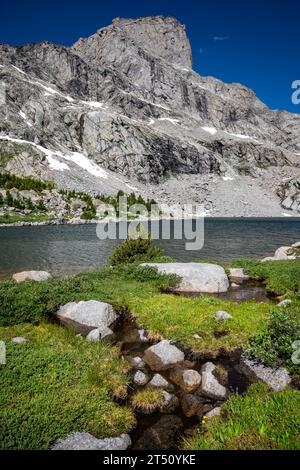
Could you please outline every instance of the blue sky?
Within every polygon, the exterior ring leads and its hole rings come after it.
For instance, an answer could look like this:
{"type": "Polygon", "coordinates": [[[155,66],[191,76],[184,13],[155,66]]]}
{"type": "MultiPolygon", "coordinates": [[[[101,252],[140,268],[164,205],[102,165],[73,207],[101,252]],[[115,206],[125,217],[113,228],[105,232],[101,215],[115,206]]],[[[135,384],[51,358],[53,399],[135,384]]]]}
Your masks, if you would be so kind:
{"type": "Polygon", "coordinates": [[[86,0],[45,0],[41,1],[2,0],[0,14],[0,42],[16,45],[47,40],[60,44],[69,45],[79,38],[89,36],[101,27],[109,24],[114,17],[133,17],[162,14],[174,16],[186,25],[187,33],[192,45],[193,53],[194,69],[203,76],[210,75],[228,82],[240,82],[252,88],[260,99],[273,109],[285,109],[295,113],[300,113],[300,105],[292,104],[291,97],[292,92],[291,85],[294,80],[300,80],[300,26],[300,2],[295,0],[197,0],[153,0],[149,1],[125,0],[100,1],[86,0]]]}

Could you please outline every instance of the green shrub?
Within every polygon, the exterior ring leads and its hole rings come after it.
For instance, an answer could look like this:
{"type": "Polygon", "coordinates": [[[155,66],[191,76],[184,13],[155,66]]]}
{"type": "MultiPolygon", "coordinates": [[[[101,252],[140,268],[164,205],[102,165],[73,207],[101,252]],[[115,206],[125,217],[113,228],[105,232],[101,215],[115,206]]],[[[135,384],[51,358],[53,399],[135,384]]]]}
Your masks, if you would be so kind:
{"type": "Polygon", "coordinates": [[[50,190],[54,188],[54,184],[52,182],[39,180],[35,178],[28,176],[24,177],[20,177],[7,173],[3,173],[5,174],[0,174],[0,187],[8,190],[12,189],[25,190],[32,190],[37,192],[41,192],[44,190],[50,190]]]}
{"type": "Polygon", "coordinates": [[[266,365],[275,366],[281,366],[283,365],[296,374],[300,374],[300,366],[294,365],[291,358],[294,352],[293,345],[295,341],[300,340],[300,311],[299,306],[293,306],[281,309],[277,308],[271,311],[267,326],[264,331],[251,338],[249,346],[245,353],[251,357],[258,358],[263,361],[266,365]]]}
{"type": "Polygon", "coordinates": [[[150,237],[146,239],[140,238],[133,239],[129,238],[122,244],[116,247],[112,254],[110,258],[110,264],[113,266],[120,264],[125,264],[137,262],[151,262],[159,260],[163,254],[163,249],[160,247],[155,247],[150,237]]]}

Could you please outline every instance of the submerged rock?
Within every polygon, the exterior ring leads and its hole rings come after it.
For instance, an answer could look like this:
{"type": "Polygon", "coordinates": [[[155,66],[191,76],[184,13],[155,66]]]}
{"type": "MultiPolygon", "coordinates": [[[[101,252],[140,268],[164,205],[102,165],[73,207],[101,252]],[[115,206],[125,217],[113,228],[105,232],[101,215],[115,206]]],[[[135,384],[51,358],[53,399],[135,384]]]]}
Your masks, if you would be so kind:
{"type": "Polygon", "coordinates": [[[151,347],[146,350],[143,358],[145,362],[149,365],[152,370],[157,371],[166,370],[183,361],[184,359],[184,353],[175,346],[171,345],[170,341],[164,340],[159,343],[151,347]]]}
{"type": "Polygon", "coordinates": [[[18,283],[26,281],[33,281],[40,282],[48,280],[52,277],[50,273],[45,271],[26,271],[22,272],[13,274],[12,279],[18,283]]]}
{"type": "Polygon", "coordinates": [[[185,394],[182,396],[181,403],[182,411],[186,417],[192,417],[202,413],[203,408],[203,404],[201,400],[195,395],[189,394],[185,394]]]}
{"type": "Polygon", "coordinates": [[[213,373],[217,367],[213,363],[209,362],[203,365],[201,370],[202,376],[202,382],[201,387],[198,392],[202,395],[209,397],[216,400],[225,400],[227,396],[227,391],[225,387],[221,385],[213,373]]]}
{"type": "Polygon", "coordinates": [[[177,274],[182,279],[176,290],[180,292],[220,293],[227,292],[229,288],[229,281],[225,271],[221,266],[211,264],[199,263],[147,263],[146,265],[152,266],[157,268],[159,272],[166,274],[177,274]]]}
{"type": "Polygon", "coordinates": [[[103,329],[104,327],[108,327],[117,319],[117,315],[110,304],[92,300],[90,301],[82,301],[78,303],[72,302],[62,306],[56,314],[61,323],[65,326],[74,330],[78,333],[85,335],[88,335],[92,330],[99,329],[103,329]]]}
{"type": "Polygon", "coordinates": [[[164,415],[152,426],[144,431],[141,436],[133,446],[133,450],[166,450],[170,449],[174,445],[176,437],[180,430],[183,426],[183,422],[179,417],[172,415],[164,415]]]}
{"type": "Polygon", "coordinates": [[[184,369],[178,368],[170,372],[170,380],[171,380],[176,384],[185,392],[189,393],[194,391],[200,386],[201,382],[201,376],[197,371],[190,369],[184,369]]]}
{"type": "Polygon", "coordinates": [[[56,443],[52,448],[52,450],[88,450],[115,451],[126,450],[130,447],[132,443],[129,435],[125,434],[115,438],[97,439],[89,433],[74,432],[72,433],[64,439],[56,443]]]}
{"type": "Polygon", "coordinates": [[[164,401],[164,403],[160,409],[161,413],[171,413],[175,411],[178,408],[179,404],[179,400],[177,396],[166,391],[163,391],[164,401]]]}
{"type": "Polygon", "coordinates": [[[265,383],[274,391],[281,391],[292,382],[288,372],[285,368],[276,368],[268,367],[263,364],[247,358],[242,358],[239,365],[235,368],[240,372],[244,374],[252,381],[261,381],[265,383]]]}

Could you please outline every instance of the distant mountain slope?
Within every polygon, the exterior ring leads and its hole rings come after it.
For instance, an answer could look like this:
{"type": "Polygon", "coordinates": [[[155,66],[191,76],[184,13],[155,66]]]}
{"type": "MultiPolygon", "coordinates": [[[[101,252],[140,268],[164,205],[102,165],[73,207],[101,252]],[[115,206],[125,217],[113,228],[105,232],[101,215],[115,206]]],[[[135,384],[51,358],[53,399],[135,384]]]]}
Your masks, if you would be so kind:
{"type": "Polygon", "coordinates": [[[174,18],[150,17],[135,19],[118,19],[89,38],[79,40],[70,48],[54,45],[48,42],[15,48],[4,45],[0,46],[0,80],[6,87],[6,104],[0,105],[0,142],[3,153],[8,138],[24,149],[14,158],[5,163],[7,171],[35,175],[56,181],[59,186],[85,191],[116,193],[117,189],[135,190],[165,202],[185,201],[203,203],[211,215],[295,215],[300,209],[300,116],[281,111],[272,111],[259,101],[252,91],[240,84],[227,84],[210,77],[201,77],[192,70],[191,49],[183,27],[174,18]]]}

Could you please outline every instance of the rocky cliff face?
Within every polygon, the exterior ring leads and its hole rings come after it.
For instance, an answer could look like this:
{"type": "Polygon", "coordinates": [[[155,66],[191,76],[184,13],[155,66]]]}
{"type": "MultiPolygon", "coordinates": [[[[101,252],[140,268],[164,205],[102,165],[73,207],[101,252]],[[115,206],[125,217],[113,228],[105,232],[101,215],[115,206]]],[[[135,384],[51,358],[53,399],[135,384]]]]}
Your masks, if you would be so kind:
{"type": "Polygon", "coordinates": [[[173,18],[152,17],[137,19],[118,19],[89,38],[79,40],[70,48],[54,45],[48,42],[15,48],[0,45],[0,81],[5,89],[5,102],[0,103],[0,134],[2,153],[11,142],[19,147],[15,157],[4,163],[10,172],[32,174],[54,180],[60,186],[78,190],[111,193],[121,189],[128,191],[135,190],[165,202],[203,202],[211,215],[282,215],[283,211],[292,214],[300,211],[299,194],[300,166],[300,116],[278,111],[272,111],[259,101],[251,90],[239,84],[227,84],[210,77],[201,77],[192,70],[191,48],[183,26],[173,18]]]}

